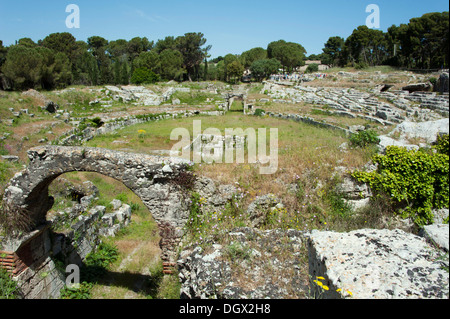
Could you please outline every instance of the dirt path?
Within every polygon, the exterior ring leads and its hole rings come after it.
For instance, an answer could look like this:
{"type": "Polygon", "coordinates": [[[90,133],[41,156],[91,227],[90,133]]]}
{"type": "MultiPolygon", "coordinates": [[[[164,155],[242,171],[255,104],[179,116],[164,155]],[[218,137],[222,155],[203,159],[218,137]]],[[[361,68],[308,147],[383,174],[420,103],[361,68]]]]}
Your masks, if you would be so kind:
{"type": "Polygon", "coordinates": [[[160,282],[162,278],[162,268],[160,258],[160,249],[157,241],[153,240],[143,240],[129,239],[125,238],[116,240],[114,244],[118,247],[120,256],[118,261],[101,281],[94,286],[92,293],[92,299],[137,299],[156,298],[160,282]]]}

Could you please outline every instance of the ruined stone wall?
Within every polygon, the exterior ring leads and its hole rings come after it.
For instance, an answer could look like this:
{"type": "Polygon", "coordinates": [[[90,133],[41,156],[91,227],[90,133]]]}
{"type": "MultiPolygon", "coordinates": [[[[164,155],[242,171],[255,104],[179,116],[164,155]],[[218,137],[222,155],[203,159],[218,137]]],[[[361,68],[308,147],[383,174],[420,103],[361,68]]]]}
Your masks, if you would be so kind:
{"type": "Polygon", "coordinates": [[[149,210],[160,228],[162,240],[163,261],[173,261],[176,256],[176,247],[163,244],[167,243],[177,243],[182,236],[183,228],[188,218],[189,210],[189,204],[186,197],[186,190],[181,186],[177,184],[177,178],[191,163],[183,159],[121,152],[95,148],[48,146],[33,148],[28,153],[30,164],[25,170],[15,175],[6,188],[4,198],[6,202],[27,211],[36,225],[45,224],[47,211],[53,206],[52,198],[48,194],[48,187],[52,181],[62,174],[74,171],[86,171],[99,173],[113,178],[121,182],[138,196],[149,210]]]}
{"type": "Polygon", "coordinates": [[[11,239],[3,244],[5,250],[0,252],[4,258],[0,259],[0,264],[6,267],[18,284],[23,298],[28,299],[54,299],[60,297],[61,290],[66,284],[66,275],[65,271],[67,265],[76,265],[81,267],[84,260],[101,242],[101,236],[115,235],[119,229],[129,224],[131,216],[131,208],[127,205],[123,205],[113,213],[105,214],[105,207],[101,206],[94,207],[86,213],[75,217],[71,220],[64,220],[58,215],[45,225],[21,238],[11,239]],[[54,230],[61,227],[65,229],[58,231],[54,230]]]}
{"type": "Polygon", "coordinates": [[[153,114],[140,115],[139,117],[133,116],[126,118],[120,118],[110,119],[102,126],[98,128],[90,127],[87,128],[80,133],[77,127],[63,135],[57,142],[58,145],[71,145],[92,139],[96,136],[111,133],[119,129],[129,126],[155,121],[166,119],[190,117],[198,115],[209,116],[220,116],[225,114],[221,111],[178,111],[176,112],[169,112],[164,115],[161,114],[156,116],[153,114]]]}

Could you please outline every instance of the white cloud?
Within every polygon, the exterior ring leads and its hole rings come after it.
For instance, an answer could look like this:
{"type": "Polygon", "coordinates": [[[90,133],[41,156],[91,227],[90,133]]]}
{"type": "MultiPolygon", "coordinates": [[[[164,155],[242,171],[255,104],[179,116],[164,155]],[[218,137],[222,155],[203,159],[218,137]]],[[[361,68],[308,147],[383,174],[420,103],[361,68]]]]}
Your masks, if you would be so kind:
{"type": "Polygon", "coordinates": [[[162,16],[153,14],[151,15],[148,14],[142,10],[138,9],[135,9],[134,12],[137,16],[148,21],[155,22],[169,22],[169,20],[162,16]]]}

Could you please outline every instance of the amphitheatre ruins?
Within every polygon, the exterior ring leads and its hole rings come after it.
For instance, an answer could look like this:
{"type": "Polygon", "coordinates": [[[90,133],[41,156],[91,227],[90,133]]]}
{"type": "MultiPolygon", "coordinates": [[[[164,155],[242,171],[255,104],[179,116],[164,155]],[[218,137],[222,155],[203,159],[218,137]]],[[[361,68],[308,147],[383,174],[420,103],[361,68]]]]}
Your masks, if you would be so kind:
{"type": "MultiPolygon", "coordinates": [[[[26,214],[27,229],[9,233],[1,232],[0,262],[13,276],[20,288],[22,297],[28,299],[59,298],[66,284],[64,270],[70,263],[82,266],[87,256],[103,242],[117,242],[118,248],[133,244],[133,251],[125,249],[110,276],[124,269],[134,274],[135,281],[123,285],[129,288],[128,298],[150,294],[146,286],[159,273],[177,283],[179,298],[310,298],[318,295],[322,298],[448,298],[448,209],[434,210],[434,223],[419,226],[392,213],[375,214],[373,190],[351,177],[351,171],[376,169],[370,159],[375,154],[384,154],[391,145],[413,151],[432,148],[438,138],[449,134],[448,70],[427,74],[385,69],[370,71],[347,70],[343,71],[323,70],[291,80],[269,79],[261,83],[228,84],[220,82],[175,82],[147,85],[75,87],[49,92],[0,92],[0,100],[12,106],[1,113],[0,143],[9,153],[1,156],[4,207],[8,207],[11,226],[16,214],[26,214]],[[179,127],[191,128],[193,120],[201,120],[204,127],[278,127],[280,134],[278,149],[279,165],[275,175],[263,177],[257,173],[260,163],[229,164],[197,163],[182,158],[170,148],[178,141],[170,141],[170,130],[179,127]],[[130,239],[135,229],[151,224],[153,228],[143,235],[146,241],[152,239],[152,256],[141,260],[142,265],[132,270],[127,268],[147,245],[144,239],[130,239]],[[379,139],[373,149],[354,147],[350,141],[351,136],[370,130],[376,131],[379,139]],[[342,211],[330,216],[337,203],[342,211]],[[431,77],[438,79],[434,85],[428,82],[431,77]],[[310,144],[299,144],[302,138],[310,144]]],[[[105,288],[97,287],[95,291],[106,294],[105,288]]],[[[109,286],[114,287],[114,277],[109,277],[109,286]]]]}

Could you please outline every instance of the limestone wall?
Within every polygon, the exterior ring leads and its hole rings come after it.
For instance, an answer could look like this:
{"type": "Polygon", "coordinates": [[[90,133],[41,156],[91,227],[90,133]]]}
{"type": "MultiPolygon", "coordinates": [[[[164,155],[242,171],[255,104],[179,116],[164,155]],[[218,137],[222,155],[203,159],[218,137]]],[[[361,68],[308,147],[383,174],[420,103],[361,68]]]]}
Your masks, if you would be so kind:
{"type": "Polygon", "coordinates": [[[101,243],[101,236],[114,236],[119,229],[129,224],[131,216],[131,208],[127,205],[123,205],[114,213],[105,214],[105,207],[99,206],[93,208],[86,213],[75,216],[58,214],[45,225],[24,237],[2,243],[4,250],[0,254],[4,256],[12,256],[13,262],[7,263],[0,260],[0,264],[8,264],[9,271],[13,274],[13,279],[18,283],[23,299],[55,299],[60,297],[61,290],[66,284],[66,275],[65,271],[67,265],[77,265],[81,267],[84,259],[101,243]],[[59,231],[55,229],[64,229],[59,231]]]}

